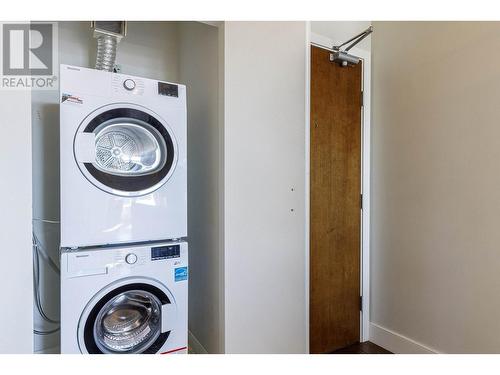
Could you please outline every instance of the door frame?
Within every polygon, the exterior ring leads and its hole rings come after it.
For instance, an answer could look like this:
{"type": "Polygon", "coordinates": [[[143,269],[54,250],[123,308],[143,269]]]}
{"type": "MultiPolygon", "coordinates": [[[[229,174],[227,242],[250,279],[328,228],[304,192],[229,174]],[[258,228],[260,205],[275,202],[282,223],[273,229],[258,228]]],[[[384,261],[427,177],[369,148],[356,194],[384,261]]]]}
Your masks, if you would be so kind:
{"type": "MultiPolygon", "coordinates": [[[[361,124],[362,143],[361,152],[361,192],[363,197],[362,201],[361,222],[361,256],[360,273],[361,277],[360,284],[363,309],[360,313],[360,342],[368,341],[370,337],[369,327],[370,323],[370,182],[370,166],[371,126],[370,122],[371,100],[371,52],[354,47],[349,52],[363,60],[362,75],[363,104],[361,124]]],[[[310,287],[309,277],[310,273],[310,195],[310,92],[311,66],[310,47],[313,46],[332,51],[332,46],[341,44],[341,42],[315,33],[310,31],[310,23],[308,22],[308,29],[306,65],[306,190],[306,263],[305,277],[306,293],[306,349],[309,354],[309,317],[310,287]]]]}

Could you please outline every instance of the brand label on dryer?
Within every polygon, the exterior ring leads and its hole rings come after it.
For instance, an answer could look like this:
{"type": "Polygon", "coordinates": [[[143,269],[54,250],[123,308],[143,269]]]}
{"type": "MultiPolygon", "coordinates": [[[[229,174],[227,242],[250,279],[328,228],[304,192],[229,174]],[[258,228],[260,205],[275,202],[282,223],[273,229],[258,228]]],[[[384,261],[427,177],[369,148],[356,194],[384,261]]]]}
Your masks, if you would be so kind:
{"type": "Polygon", "coordinates": [[[68,102],[80,104],[83,104],[83,99],[77,96],[76,96],[69,94],[63,93],[61,99],[61,103],[68,102]]]}
{"type": "Polygon", "coordinates": [[[179,268],[175,268],[174,272],[175,278],[175,282],[183,281],[188,279],[188,267],[177,267],[179,268]]]}

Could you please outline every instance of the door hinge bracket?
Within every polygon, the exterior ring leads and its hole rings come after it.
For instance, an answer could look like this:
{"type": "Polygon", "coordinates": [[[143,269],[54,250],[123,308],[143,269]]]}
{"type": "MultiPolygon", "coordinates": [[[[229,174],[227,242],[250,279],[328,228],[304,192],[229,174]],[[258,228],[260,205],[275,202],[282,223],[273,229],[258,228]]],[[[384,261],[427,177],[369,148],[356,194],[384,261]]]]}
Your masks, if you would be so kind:
{"type": "Polygon", "coordinates": [[[360,103],[361,107],[364,107],[364,91],[361,91],[360,98],[360,103]]]}
{"type": "Polygon", "coordinates": [[[361,295],[359,298],[359,310],[362,311],[363,311],[363,298],[361,295]]]}
{"type": "Polygon", "coordinates": [[[363,194],[360,194],[360,208],[362,211],[363,207],[363,194]]]}

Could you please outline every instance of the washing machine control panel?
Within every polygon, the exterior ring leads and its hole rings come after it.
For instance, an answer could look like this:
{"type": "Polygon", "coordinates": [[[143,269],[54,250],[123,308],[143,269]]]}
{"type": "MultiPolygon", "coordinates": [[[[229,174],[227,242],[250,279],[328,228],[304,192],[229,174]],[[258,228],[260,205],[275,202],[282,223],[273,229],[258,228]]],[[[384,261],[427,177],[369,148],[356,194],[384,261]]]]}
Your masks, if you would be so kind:
{"type": "Polygon", "coordinates": [[[138,259],[136,254],[132,253],[130,253],[126,255],[125,260],[127,264],[134,264],[136,263],[138,259]]]}
{"type": "Polygon", "coordinates": [[[177,245],[167,245],[156,247],[152,247],[151,250],[151,260],[158,260],[176,258],[180,257],[180,245],[176,244],[177,245]]]}

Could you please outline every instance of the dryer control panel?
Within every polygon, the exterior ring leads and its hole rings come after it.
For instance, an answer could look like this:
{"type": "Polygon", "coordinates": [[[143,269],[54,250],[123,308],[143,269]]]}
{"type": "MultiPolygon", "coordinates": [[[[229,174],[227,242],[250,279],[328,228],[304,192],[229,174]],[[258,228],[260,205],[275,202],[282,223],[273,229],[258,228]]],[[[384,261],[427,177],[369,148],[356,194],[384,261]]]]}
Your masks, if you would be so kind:
{"type": "Polygon", "coordinates": [[[179,91],[178,89],[178,85],[168,83],[164,82],[158,82],[158,94],[161,95],[173,97],[178,97],[179,91]]]}
{"type": "Polygon", "coordinates": [[[127,95],[127,94],[143,96],[145,89],[145,80],[137,77],[127,76],[120,74],[114,74],[112,78],[112,89],[115,94],[127,95]]]}

